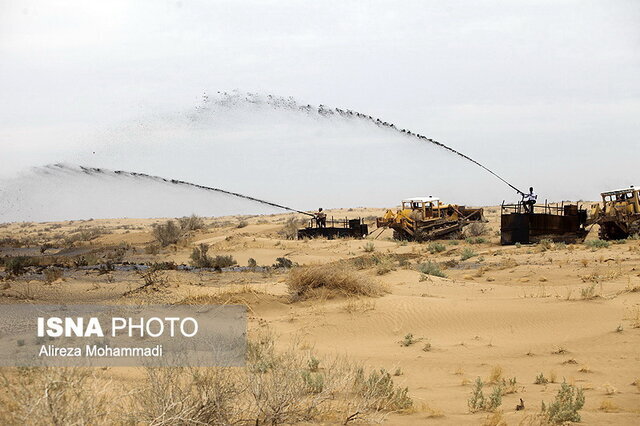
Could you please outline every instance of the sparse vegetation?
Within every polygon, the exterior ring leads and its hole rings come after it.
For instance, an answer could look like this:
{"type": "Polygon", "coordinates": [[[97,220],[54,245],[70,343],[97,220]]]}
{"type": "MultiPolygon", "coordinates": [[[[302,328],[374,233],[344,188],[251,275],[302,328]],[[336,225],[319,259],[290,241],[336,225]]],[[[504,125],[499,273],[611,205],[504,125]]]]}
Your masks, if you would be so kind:
{"type": "Polygon", "coordinates": [[[37,265],[37,261],[31,257],[23,256],[18,256],[4,259],[4,264],[5,270],[13,275],[17,276],[21,275],[25,273],[27,267],[37,265]]]}
{"type": "Polygon", "coordinates": [[[5,390],[0,398],[0,419],[3,424],[56,425],[68,424],[93,425],[120,423],[124,424],[183,425],[210,424],[263,424],[334,423],[337,417],[343,422],[357,420],[366,423],[378,422],[386,413],[412,409],[413,403],[406,388],[396,386],[390,373],[383,369],[368,372],[343,358],[316,358],[313,354],[307,355],[294,346],[282,352],[276,352],[273,337],[260,335],[248,342],[247,366],[243,368],[147,367],[145,379],[135,381],[129,388],[115,390],[108,379],[102,379],[93,368],[21,368],[2,371],[1,381],[5,390]]]}
{"type": "Polygon", "coordinates": [[[596,290],[596,284],[592,284],[589,286],[585,287],[581,289],[581,298],[584,300],[589,300],[593,299],[597,297],[596,290]]]}
{"type": "Polygon", "coordinates": [[[485,238],[481,237],[477,237],[471,238],[473,237],[469,237],[465,239],[465,242],[469,244],[482,244],[487,242],[487,240],[485,238]]]}
{"type": "Polygon", "coordinates": [[[362,247],[365,252],[367,253],[371,253],[375,251],[375,245],[371,242],[365,242],[362,247]]]}

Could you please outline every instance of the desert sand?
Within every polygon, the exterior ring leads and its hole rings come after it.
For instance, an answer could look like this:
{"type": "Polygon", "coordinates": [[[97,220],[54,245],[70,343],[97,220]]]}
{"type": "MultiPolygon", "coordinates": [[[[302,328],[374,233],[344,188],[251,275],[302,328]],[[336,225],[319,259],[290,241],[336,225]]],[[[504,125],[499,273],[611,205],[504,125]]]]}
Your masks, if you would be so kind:
{"type": "MultiPolygon", "coordinates": [[[[552,401],[563,381],[584,389],[586,404],[580,412],[583,425],[630,425],[640,423],[640,240],[630,240],[600,248],[582,244],[551,244],[499,246],[499,207],[487,207],[484,214],[490,222],[482,239],[441,240],[438,244],[393,241],[389,230],[374,233],[367,239],[291,240],[281,233],[287,219],[295,215],[205,218],[205,229],[193,231],[175,245],[156,247],[151,226],[167,219],[119,219],[41,223],[10,223],[0,227],[1,256],[25,255],[59,259],[83,256],[89,265],[107,261],[141,263],[172,262],[189,265],[192,249],[204,242],[212,255],[230,255],[243,267],[253,258],[258,265],[272,265],[282,256],[301,266],[345,262],[385,288],[385,294],[375,297],[333,295],[294,302],[287,297],[288,269],[215,271],[161,271],[168,285],[157,291],[132,291],[143,284],[136,271],[67,269],[48,284],[43,275],[30,270],[16,277],[3,276],[1,303],[179,303],[197,300],[247,304],[249,311],[249,335],[265,328],[273,331],[281,348],[297,340],[301,351],[313,350],[319,356],[343,356],[370,369],[384,368],[394,374],[394,384],[407,387],[414,404],[411,410],[383,413],[379,418],[388,424],[480,424],[486,421],[526,424],[544,402],[552,401]],[[504,396],[498,413],[470,412],[467,401],[478,376],[486,383],[486,392],[496,383],[515,378],[515,384],[504,396]],[[422,274],[417,266],[429,262],[437,264],[444,276],[422,274]],[[374,257],[384,261],[370,264],[354,260],[374,257]],[[534,384],[541,372],[548,383],[534,384]],[[521,398],[526,409],[515,411],[521,398]],[[472,257],[461,260],[464,250],[472,257]],[[43,242],[51,244],[41,253],[43,242]]],[[[133,368],[108,368],[99,373],[123,384],[139,379],[141,372],[133,368]]],[[[330,210],[328,216],[373,218],[383,213],[383,209],[355,208],[330,210]]],[[[594,229],[586,240],[598,238],[594,229]]]]}

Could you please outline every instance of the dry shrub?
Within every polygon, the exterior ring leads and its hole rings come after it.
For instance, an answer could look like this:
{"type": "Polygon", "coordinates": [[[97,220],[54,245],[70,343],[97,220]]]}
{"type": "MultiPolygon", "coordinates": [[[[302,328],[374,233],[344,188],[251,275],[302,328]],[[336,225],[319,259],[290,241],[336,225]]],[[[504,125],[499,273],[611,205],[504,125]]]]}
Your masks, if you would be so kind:
{"type": "Polygon", "coordinates": [[[50,284],[59,279],[63,277],[63,270],[55,267],[48,267],[50,268],[45,269],[43,273],[45,278],[45,283],[50,284]]]}
{"type": "Polygon", "coordinates": [[[502,410],[498,410],[488,415],[484,420],[482,424],[482,426],[507,426],[502,410]]]}
{"type": "Polygon", "coordinates": [[[336,264],[329,264],[325,265],[318,265],[299,267],[292,269],[289,274],[287,281],[289,293],[294,301],[319,297],[330,297],[338,295],[351,296],[380,296],[384,291],[380,284],[375,282],[366,276],[350,269],[346,265],[336,264]]]}
{"type": "Polygon", "coordinates": [[[288,350],[276,351],[274,338],[267,331],[248,342],[246,367],[229,367],[204,368],[192,367],[147,367],[145,380],[137,380],[127,389],[113,389],[108,381],[96,374],[102,370],[83,368],[24,368],[3,370],[2,383],[6,391],[0,394],[0,424],[57,425],[147,424],[152,425],[224,425],[291,424],[303,422],[329,424],[345,424],[353,420],[369,424],[381,422],[390,411],[409,411],[414,406],[406,388],[398,387],[386,370],[365,371],[342,357],[320,358],[294,344],[288,350]]]}
{"type": "Polygon", "coordinates": [[[192,296],[188,296],[177,302],[177,304],[192,305],[206,305],[210,304],[223,305],[244,305],[251,309],[262,303],[281,302],[286,302],[285,297],[270,294],[245,286],[243,286],[216,293],[192,296]]]}
{"type": "Polygon", "coordinates": [[[153,226],[152,233],[154,237],[163,247],[167,246],[171,244],[176,244],[182,236],[183,234],[181,227],[172,220],[168,220],[165,224],[154,224],[153,226]]]}
{"type": "Polygon", "coordinates": [[[503,374],[503,370],[501,366],[499,365],[495,365],[491,370],[488,381],[491,383],[498,383],[502,378],[503,374]]]}
{"type": "Polygon", "coordinates": [[[186,216],[178,219],[179,225],[182,231],[186,232],[204,229],[205,225],[203,218],[202,218],[194,214],[188,217],[186,216]]]}
{"type": "Polygon", "coordinates": [[[399,388],[394,384],[391,376],[384,370],[366,373],[343,358],[318,358],[294,345],[282,352],[276,351],[274,338],[267,332],[249,341],[246,368],[149,368],[147,384],[142,392],[135,393],[130,414],[131,420],[141,420],[145,423],[157,425],[190,424],[290,424],[304,422],[346,423],[355,420],[370,422],[382,420],[385,412],[410,409],[413,403],[405,388],[399,388]]]}
{"type": "Polygon", "coordinates": [[[141,420],[145,423],[153,425],[198,424],[231,424],[239,415],[245,407],[239,397],[245,390],[234,369],[228,368],[156,367],[148,367],[147,372],[147,384],[140,392],[136,393],[128,414],[134,424],[141,420]]]}
{"type": "MultiPolygon", "coordinates": [[[[301,224],[299,220],[294,217],[290,217],[286,219],[284,226],[278,231],[279,235],[288,240],[293,240],[297,239],[298,229],[301,224]]],[[[304,221],[301,222],[304,223],[304,221]]]]}
{"type": "Polygon", "coordinates": [[[138,272],[139,276],[144,283],[137,288],[126,291],[122,296],[128,296],[143,293],[158,292],[169,286],[169,282],[166,274],[153,268],[150,268],[143,272],[138,272]]]}
{"type": "Polygon", "coordinates": [[[214,257],[208,256],[209,245],[202,243],[200,245],[193,248],[190,258],[191,258],[191,265],[198,268],[212,268],[219,269],[232,266],[238,264],[231,255],[217,255],[214,257]]]}
{"type": "Polygon", "coordinates": [[[368,311],[375,310],[375,303],[373,300],[354,298],[349,298],[346,304],[342,308],[343,311],[351,314],[356,313],[363,313],[368,311]]]}
{"type": "Polygon", "coordinates": [[[472,237],[476,237],[488,234],[488,228],[486,224],[481,222],[474,222],[465,227],[464,232],[465,236],[472,237]]]}
{"type": "Polygon", "coordinates": [[[618,412],[619,408],[614,402],[609,399],[604,399],[606,400],[602,400],[600,405],[599,410],[609,413],[614,412],[618,412]]]}
{"type": "Polygon", "coordinates": [[[37,368],[21,368],[3,371],[2,380],[6,393],[6,400],[0,403],[0,423],[5,424],[53,425],[73,424],[78,425],[109,424],[113,422],[115,413],[111,412],[115,406],[113,396],[109,394],[109,386],[95,377],[91,369],[83,368],[53,367],[41,367],[37,368]]]}

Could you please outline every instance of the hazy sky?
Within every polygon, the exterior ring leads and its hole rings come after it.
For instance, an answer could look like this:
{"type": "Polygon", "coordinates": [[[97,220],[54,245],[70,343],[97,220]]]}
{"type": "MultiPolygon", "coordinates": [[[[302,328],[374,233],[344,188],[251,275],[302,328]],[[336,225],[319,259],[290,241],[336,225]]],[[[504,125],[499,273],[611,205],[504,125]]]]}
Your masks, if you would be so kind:
{"type": "MultiPolygon", "coordinates": [[[[440,140],[514,179],[521,187],[536,184],[551,198],[595,198],[601,190],[640,182],[640,1],[541,0],[537,1],[175,1],[62,1],[0,0],[0,176],[9,177],[28,167],[59,161],[70,161],[100,150],[105,139],[117,138],[121,129],[137,119],[193,109],[204,92],[235,89],[292,96],[304,103],[324,104],[363,111],[440,140]]],[[[145,164],[143,155],[137,163],[142,171],[162,172],[145,164]]],[[[235,186],[248,189],[251,176],[235,186]]],[[[504,194],[493,191],[489,201],[499,200],[504,194]]],[[[389,201],[372,197],[371,205],[389,201]]],[[[462,188],[474,182],[460,182],[462,188]]]]}

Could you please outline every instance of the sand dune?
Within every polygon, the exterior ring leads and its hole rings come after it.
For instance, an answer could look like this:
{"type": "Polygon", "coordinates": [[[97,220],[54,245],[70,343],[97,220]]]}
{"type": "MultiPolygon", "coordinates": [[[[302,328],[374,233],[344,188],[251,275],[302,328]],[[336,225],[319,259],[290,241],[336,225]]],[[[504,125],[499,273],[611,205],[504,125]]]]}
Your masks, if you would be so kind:
{"type": "MultiPolygon", "coordinates": [[[[515,392],[504,395],[501,411],[506,424],[519,424],[538,412],[542,401],[551,402],[563,380],[585,389],[586,405],[581,412],[583,424],[638,424],[640,420],[640,387],[636,385],[640,371],[640,240],[631,240],[596,250],[580,245],[503,247],[498,244],[498,208],[488,208],[489,230],[484,243],[474,244],[464,241],[441,241],[447,249],[432,255],[427,244],[395,242],[386,233],[373,240],[374,253],[366,253],[362,239],[289,241],[278,234],[288,215],[246,217],[247,226],[237,227],[238,217],[207,219],[208,229],[193,232],[176,245],[152,251],[151,225],[161,220],[96,220],[91,222],[10,224],[0,227],[0,237],[37,241],[48,239],[54,247],[44,252],[54,258],[60,249],[58,239],[71,235],[78,226],[100,228],[102,233],[93,240],[74,242],[75,250],[84,250],[84,256],[101,259],[117,246],[124,247],[123,260],[136,263],[169,261],[188,264],[192,248],[200,243],[209,245],[211,254],[233,256],[241,266],[254,258],[258,265],[273,265],[280,256],[302,265],[347,262],[355,270],[354,259],[375,255],[392,258],[388,272],[369,265],[359,271],[385,287],[388,293],[380,297],[334,297],[290,303],[287,298],[287,270],[207,272],[167,271],[168,289],[154,294],[139,294],[128,299],[171,303],[211,296],[250,306],[250,334],[268,327],[275,332],[282,347],[295,340],[323,355],[342,355],[372,368],[383,367],[398,374],[393,381],[408,388],[417,408],[405,413],[387,413],[384,417],[388,424],[479,424],[492,414],[470,413],[467,404],[475,378],[486,380],[517,378],[515,392]],[[439,263],[446,277],[429,276],[417,271],[418,264],[428,261],[439,263]],[[462,248],[471,248],[477,255],[463,261],[459,258],[462,248]],[[547,384],[533,384],[540,373],[551,381],[547,384]],[[521,397],[525,402],[525,411],[514,410],[521,397]],[[409,334],[411,343],[404,345],[409,334]]],[[[3,303],[87,302],[123,302],[123,293],[141,284],[135,272],[115,270],[99,276],[96,271],[65,271],[63,279],[45,286],[39,273],[4,279],[3,303]],[[30,298],[23,295],[31,286],[30,298]]],[[[376,216],[382,209],[352,209],[329,212],[338,216],[376,216]]],[[[125,382],[137,376],[134,370],[110,369],[108,373],[125,382]]],[[[11,253],[6,243],[2,255],[11,253]]]]}

